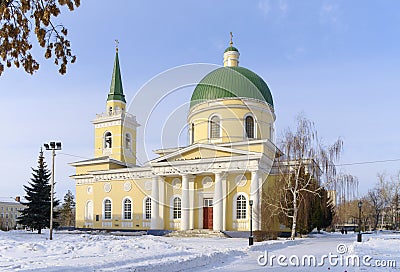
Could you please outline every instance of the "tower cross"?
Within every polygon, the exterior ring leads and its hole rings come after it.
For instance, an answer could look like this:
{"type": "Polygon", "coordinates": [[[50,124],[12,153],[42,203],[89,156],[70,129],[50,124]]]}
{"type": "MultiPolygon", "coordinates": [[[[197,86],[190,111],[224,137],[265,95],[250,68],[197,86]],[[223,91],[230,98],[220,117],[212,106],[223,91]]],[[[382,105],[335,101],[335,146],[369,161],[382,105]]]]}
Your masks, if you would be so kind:
{"type": "Polygon", "coordinates": [[[231,31],[230,33],[230,47],[234,46],[233,45],[233,39],[232,41],[233,35],[231,31]]]}
{"type": "Polygon", "coordinates": [[[115,39],[116,48],[116,52],[118,52],[118,49],[119,43],[118,39],[115,39]]]}

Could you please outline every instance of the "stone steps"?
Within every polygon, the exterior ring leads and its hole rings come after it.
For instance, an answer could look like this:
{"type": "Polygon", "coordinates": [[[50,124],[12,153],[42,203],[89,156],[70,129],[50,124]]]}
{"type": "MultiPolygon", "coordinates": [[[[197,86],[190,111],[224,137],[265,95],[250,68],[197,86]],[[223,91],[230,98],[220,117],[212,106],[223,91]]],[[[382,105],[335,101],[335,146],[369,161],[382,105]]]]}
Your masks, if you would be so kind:
{"type": "Polygon", "coordinates": [[[215,231],[207,229],[193,229],[195,230],[179,231],[174,231],[166,235],[168,237],[205,237],[209,238],[214,237],[226,238],[230,237],[226,235],[222,232],[220,231],[215,231]]]}

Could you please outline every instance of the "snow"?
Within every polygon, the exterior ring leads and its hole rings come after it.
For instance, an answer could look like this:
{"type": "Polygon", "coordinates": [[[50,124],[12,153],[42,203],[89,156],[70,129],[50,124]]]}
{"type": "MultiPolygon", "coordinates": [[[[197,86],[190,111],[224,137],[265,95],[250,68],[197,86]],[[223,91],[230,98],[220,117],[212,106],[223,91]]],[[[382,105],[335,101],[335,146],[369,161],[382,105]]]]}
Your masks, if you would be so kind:
{"type": "Polygon", "coordinates": [[[307,238],[303,238],[292,241],[284,239],[260,242],[249,248],[247,239],[219,238],[184,238],[151,236],[140,233],[116,233],[54,232],[53,240],[49,240],[47,231],[40,235],[33,232],[23,231],[0,232],[0,271],[190,271],[294,271],[369,271],[389,271],[400,269],[400,234],[386,233],[363,234],[363,243],[357,243],[355,234],[344,235],[327,233],[311,235],[307,238]],[[305,255],[314,255],[318,261],[324,254],[371,256],[373,260],[395,260],[398,267],[392,268],[332,265],[326,260],[322,267],[290,266],[283,267],[278,265],[276,259],[272,266],[270,262],[264,266],[259,265],[257,259],[266,252],[270,255],[289,257],[295,255],[300,258],[305,255]],[[338,254],[338,244],[347,249],[344,254],[338,254]]]}

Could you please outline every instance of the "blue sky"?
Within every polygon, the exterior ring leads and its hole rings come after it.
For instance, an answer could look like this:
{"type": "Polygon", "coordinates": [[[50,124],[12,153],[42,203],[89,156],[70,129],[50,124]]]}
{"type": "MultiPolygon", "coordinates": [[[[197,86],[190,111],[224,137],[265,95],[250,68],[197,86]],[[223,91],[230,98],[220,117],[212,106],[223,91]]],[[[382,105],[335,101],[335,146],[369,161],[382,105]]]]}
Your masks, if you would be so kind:
{"type": "MultiPolygon", "coordinates": [[[[40,70],[32,76],[19,69],[7,69],[0,78],[1,100],[1,121],[2,172],[0,197],[24,195],[23,186],[31,177],[31,167],[35,167],[39,150],[43,143],[53,140],[63,141],[63,150],[56,158],[56,190],[60,198],[69,189],[74,190],[74,182],[69,177],[75,170],[67,164],[78,159],[67,154],[88,158],[93,156],[93,127],[90,121],[105,109],[106,96],[109,89],[114,58],[115,38],[120,40],[120,58],[124,90],[129,102],[144,84],[159,73],[177,66],[196,63],[222,64],[222,54],[229,41],[229,31],[234,32],[234,45],[240,49],[240,65],[249,68],[262,76],[271,89],[275,105],[277,138],[287,126],[294,127],[296,115],[302,112],[315,123],[320,135],[327,144],[342,136],[344,140],[344,150],[341,163],[350,163],[400,158],[400,131],[397,120],[400,115],[399,102],[400,68],[400,4],[397,0],[374,1],[323,1],[319,0],[303,1],[290,0],[272,1],[136,1],[120,0],[111,2],[87,0],[73,13],[66,12],[56,21],[67,26],[74,53],[78,56],[77,63],[68,67],[67,75],[61,76],[51,61],[43,60],[43,51],[35,50],[35,55],[40,61],[40,70]]],[[[358,177],[360,182],[360,193],[365,193],[376,181],[376,173],[384,172],[391,176],[400,170],[400,161],[392,162],[345,166],[340,169],[358,177]]],[[[183,88],[179,94],[181,106],[190,98],[191,88],[183,88]]],[[[150,150],[162,145],[154,136],[149,142],[150,150]]],[[[51,154],[46,154],[49,165],[51,154]]]]}

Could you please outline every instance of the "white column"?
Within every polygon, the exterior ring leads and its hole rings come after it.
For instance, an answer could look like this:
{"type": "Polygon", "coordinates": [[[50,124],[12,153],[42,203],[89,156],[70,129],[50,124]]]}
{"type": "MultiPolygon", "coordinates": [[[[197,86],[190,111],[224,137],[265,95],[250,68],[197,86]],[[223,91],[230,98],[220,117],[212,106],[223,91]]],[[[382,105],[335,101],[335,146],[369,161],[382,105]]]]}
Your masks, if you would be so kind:
{"type": "Polygon", "coordinates": [[[215,184],[213,202],[213,229],[214,231],[218,231],[222,230],[223,226],[222,222],[224,221],[222,220],[223,214],[223,210],[222,179],[223,173],[216,173],[215,176],[215,184]]]}
{"type": "Polygon", "coordinates": [[[251,174],[250,196],[250,200],[253,200],[252,213],[252,219],[253,231],[256,230],[260,230],[260,224],[261,226],[260,217],[260,190],[259,175],[259,171],[252,171],[251,174]]]}
{"type": "Polygon", "coordinates": [[[158,229],[159,227],[159,180],[158,176],[154,176],[153,178],[152,176],[152,184],[151,203],[151,223],[150,228],[153,229],[158,229]]]}
{"type": "Polygon", "coordinates": [[[223,222],[222,223],[222,230],[225,231],[226,229],[226,220],[227,202],[227,183],[226,176],[225,174],[222,178],[221,182],[222,186],[222,200],[223,198],[222,218],[223,222]]]}
{"type": "Polygon", "coordinates": [[[164,229],[164,214],[165,196],[165,186],[164,179],[161,177],[159,177],[159,206],[159,219],[158,221],[159,225],[159,229],[164,229]]]}
{"type": "Polygon", "coordinates": [[[190,207],[189,190],[189,176],[187,175],[182,175],[182,195],[181,210],[182,208],[181,215],[181,230],[188,230],[189,228],[189,218],[190,214],[189,211],[190,207]]]}
{"type": "Polygon", "coordinates": [[[194,185],[194,176],[189,176],[189,229],[194,229],[194,194],[195,190],[194,185]]]}

